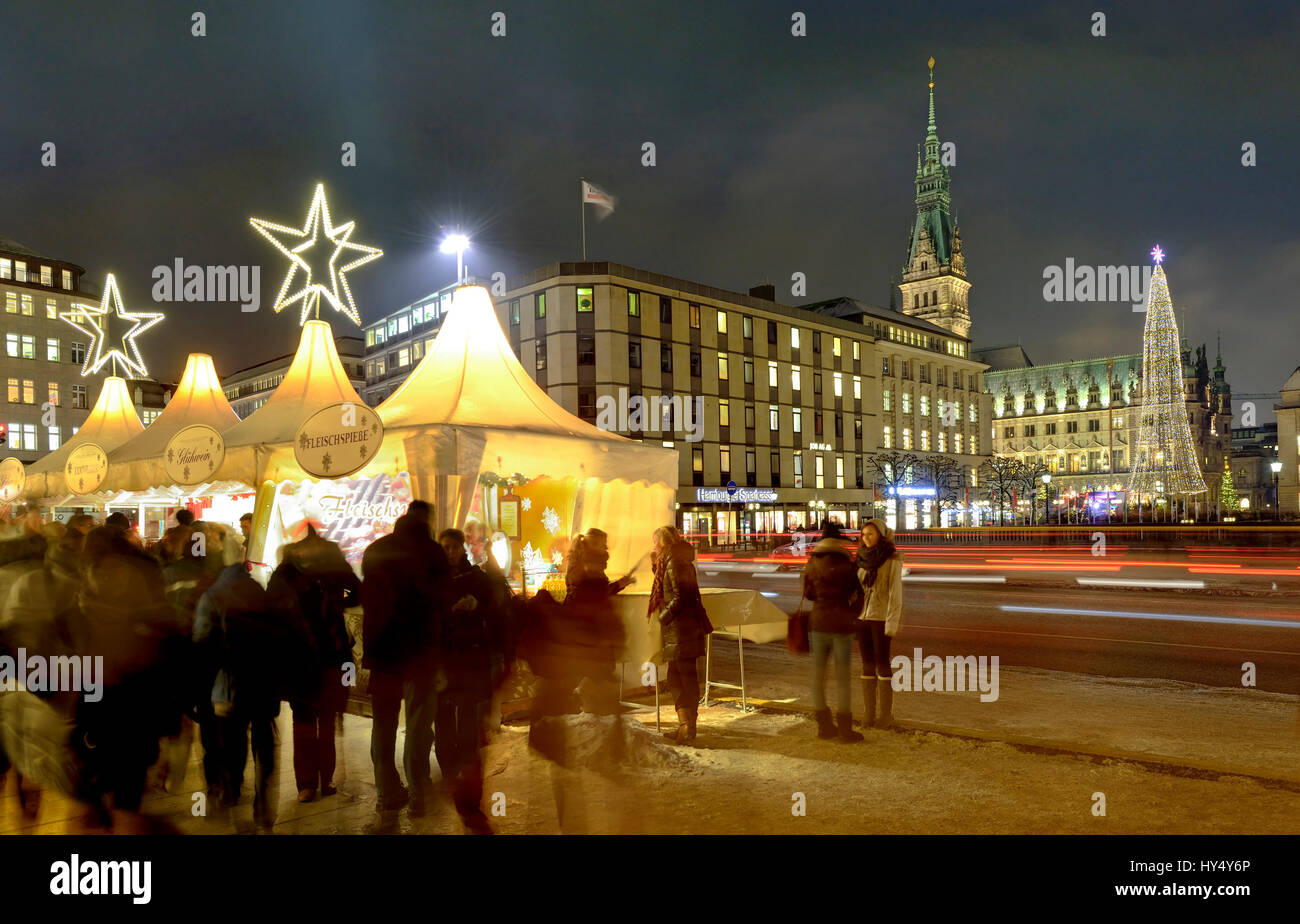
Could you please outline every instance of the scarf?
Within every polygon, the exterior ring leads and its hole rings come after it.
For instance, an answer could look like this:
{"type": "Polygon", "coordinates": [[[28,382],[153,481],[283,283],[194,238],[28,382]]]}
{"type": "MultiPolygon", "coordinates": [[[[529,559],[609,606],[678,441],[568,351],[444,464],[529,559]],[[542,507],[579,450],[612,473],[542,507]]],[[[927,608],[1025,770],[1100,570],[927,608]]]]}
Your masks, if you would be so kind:
{"type": "Polygon", "coordinates": [[[653,580],[649,598],[649,604],[646,618],[652,617],[663,604],[663,585],[670,549],[665,549],[663,553],[654,559],[653,568],[653,580]]]}
{"type": "Polygon", "coordinates": [[[893,542],[882,537],[875,546],[859,549],[856,559],[856,566],[866,571],[865,585],[871,588],[875,582],[879,568],[890,558],[895,554],[896,548],[893,542]]]}

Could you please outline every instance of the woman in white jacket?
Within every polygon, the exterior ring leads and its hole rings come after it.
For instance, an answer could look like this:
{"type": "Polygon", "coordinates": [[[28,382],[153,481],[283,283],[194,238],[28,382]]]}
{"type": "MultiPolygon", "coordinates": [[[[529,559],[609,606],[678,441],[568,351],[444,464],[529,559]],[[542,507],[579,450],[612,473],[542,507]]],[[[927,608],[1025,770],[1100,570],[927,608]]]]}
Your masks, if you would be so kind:
{"type": "Polygon", "coordinates": [[[859,620],[858,640],[862,663],[862,677],[865,707],[863,727],[888,727],[892,722],[892,697],[890,655],[890,641],[899,629],[902,605],[902,555],[893,544],[893,531],[881,518],[873,518],[863,525],[856,554],[857,574],[863,588],[865,601],[859,620]],[[879,716],[875,715],[877,699],[880,705],[879,716]]]}

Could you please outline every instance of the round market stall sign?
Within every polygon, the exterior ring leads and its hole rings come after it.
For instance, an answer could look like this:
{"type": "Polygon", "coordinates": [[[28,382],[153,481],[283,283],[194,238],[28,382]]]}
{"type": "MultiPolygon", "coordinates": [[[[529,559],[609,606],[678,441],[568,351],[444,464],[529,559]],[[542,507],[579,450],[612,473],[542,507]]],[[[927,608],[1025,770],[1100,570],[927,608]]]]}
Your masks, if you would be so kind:
{"type": "Polygon", "coordinates": [[[300,466],[311,475],[324,478],[334,478],[346,476],[365,466],[379,452],[384,432],[378,416],[372,409],[358,403],[342,403],[327,407],[308,418],[298,430],[294,443],[295,458],[300,466]]]}
{"type": "Polygon", "coordinates": [[[14,457],[9,457],[0,462],[0,503],[7,503],[16,499],[20,495],[25,484],[25,468],[22,462],[14,457]]]}
{"type": "Polygon", "coordinates": [[[165,472],[171,480],[180,485],[192,485],[209,480],[224,460],[224,442],[219,432],[207,425],[192,425],[181,429],[171,437],[166,446],[164,457],[165,472]]]}
{"type": "Polygon", "coordinates": [[[64,472],[68,489],[80,494],[95,491],[106,478],[108,467],[107,453],[99,444],[89,442],[79,446],[71,452],[66,461],[64,472]]]}

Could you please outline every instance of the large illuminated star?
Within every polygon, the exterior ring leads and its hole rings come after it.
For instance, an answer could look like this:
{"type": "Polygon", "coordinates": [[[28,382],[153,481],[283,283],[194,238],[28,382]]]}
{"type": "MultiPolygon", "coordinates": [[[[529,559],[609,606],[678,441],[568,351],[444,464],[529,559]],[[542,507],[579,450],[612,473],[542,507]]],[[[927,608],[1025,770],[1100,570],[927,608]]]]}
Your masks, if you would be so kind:
{"type": "Polygon", "coordinates": [[[129,312],[124,309],[114,276],[108,273],[100,306],[73,303],[70,311],[59,314],[60,318],[90,338],[91,342],[86,352],[81,374],[87,376],[97,373],[109,362],[113,362],[113,374],[117,375],[117,363],[121,362],[135,378],[146,378],[149,374],[136,343],[138,336],[163,320],[164,314],[156,312],[129,312]],[[104,345],[108,335],[110,303],[116,317],[123,321],[130,321],[134,325],[121,337],[121,349],[115,346],[105,352],[104,345]]]}
{"type": "Polygon", "coordinates": [[[351,221],[338,226],[332,226],[323,184],[317,184],[304,228],[298,229],[255,218],[249,220],[253,227],[291,261],[290,268],[273,306],[276,313],[296,302],[301,302],[300,326],[313,311],[319,317],[319,301],[322,296],[338,311],[346,315],[360,327],[361,322],[346,276],[347,272],[382,256],[382,250],[350,241],[356,223],[351,221]],[[306,254],[318,262],[330,251],[321,280],[313,281],[313,271],[306,254]],[[360,254],[348,262],[336,265],[350,253],[360,254]],[[301,284],[295,288],[295,282],[300,272],[304,275],[301,284]]]}

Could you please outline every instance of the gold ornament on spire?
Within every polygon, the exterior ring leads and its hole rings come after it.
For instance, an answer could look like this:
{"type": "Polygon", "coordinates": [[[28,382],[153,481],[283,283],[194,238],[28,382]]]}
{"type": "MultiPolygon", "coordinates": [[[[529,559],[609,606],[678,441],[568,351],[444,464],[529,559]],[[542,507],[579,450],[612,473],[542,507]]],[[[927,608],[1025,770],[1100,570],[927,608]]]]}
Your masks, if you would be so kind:
{"type": "Polygon", "coordinates": [[[83,377],[95,374],[111,361],[113,365],[112,374],[117,375],[117,363],[121,362],[133,377],[146,378],[149,374],[136,343],[138,336],[163,320],[164,314],[156,312],[129,312],[124,309],[114,275],[108,273],[100,306],[73,303],[70,311],[58,314],[60,318],[91,339],[90,345],[86,352],[81,373],[83,377]],[[133,326],[121,337],[121,348],[115,346],[105,352],[104,345],[108,338],[109,312],[111,306],[117,319],[133,322],[133,326]]]}
{"type": "Polygon", "coordinates": [[[928,65],[930,72],[929,88],[934,89],[933,72],[935,60],[932,55],[928,60],[928,65]]]}
{"type": "Polygon", "coordinates": [[[318,184],[303,229],[298,229],[255,218],[250,219],[251,226],[291,261],[288,273],[273,305],[275,313],[297,302],[301,302],[300,326],[314,312],[319,318],[319,303],[322,296],[336,309],[360,326],[361,322],[345,273],[383,256],[382,250],[353,242],[350,238],[356,222],[350,221],[338,226],[332,226],[323,184],[318,184]],[[304,255],[308,254],[320,262],[329,253],[314,282],[313,271],[304,255]],[[360,254],[342,265],[335,265],[348,253],[360,254]],[[295,282],[300,271],[304,276],[301,282],[295,289],[295,282]]]}

